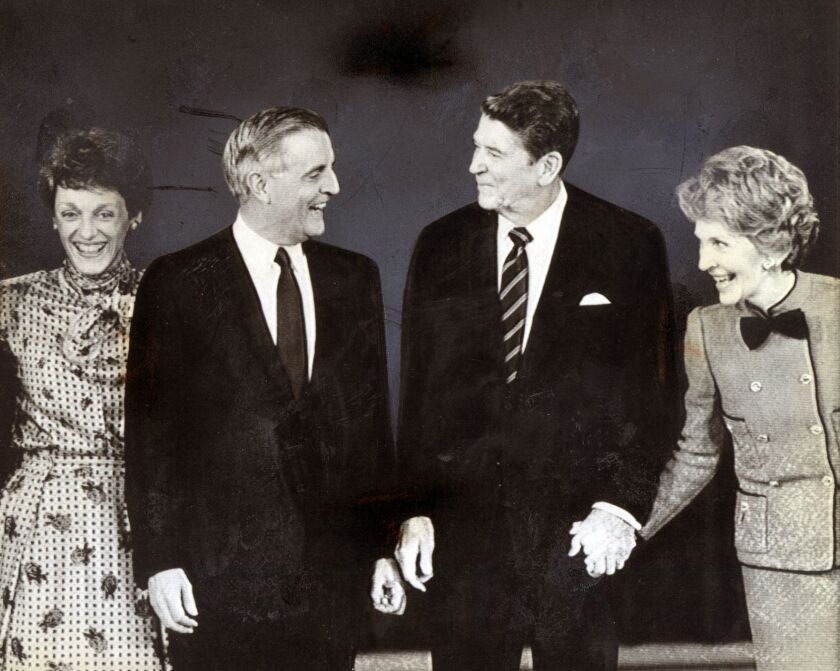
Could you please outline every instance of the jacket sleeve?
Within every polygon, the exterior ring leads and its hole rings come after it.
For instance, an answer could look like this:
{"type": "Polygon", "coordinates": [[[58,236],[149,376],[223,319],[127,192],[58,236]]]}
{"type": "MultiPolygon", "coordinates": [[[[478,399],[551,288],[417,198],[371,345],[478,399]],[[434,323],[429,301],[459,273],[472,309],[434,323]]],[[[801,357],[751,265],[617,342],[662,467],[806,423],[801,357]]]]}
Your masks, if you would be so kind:
{"type": "Polygon", "coordinates": [[[359,538],[370,561],[393,554],[393,544],[389,528],[392,524],[390,507],[393,493],[395,460],[388,389],[387,356],[384,323],[384,310],[379,272],[372,263],[366,279],[368,313],[364,318],[370,344],[369,355],[365,368],[369,392],[366,396],[364,416],[356,419],[368,423],[367,433],[369,440],[364,444],[355,447],[368,451],[366,455],[361,455],[353,460],[356,469],[353,506],[357,537],[359,538]]]}
{"type": "Polygon", "coordinates": [[[428,432],[425,424],[436,420],[427,406],[428,377],[432,355],[433,336],[428,321],[428,311],[423,309],[426,300],[423,293],[433,284],[431,277],[424,276],[425,269],[429,268],[426,236],[423,232],[415,245],[407,276],[402,308],[401,341],[400,397],[397,438],[397,454],[398,492],[393,509],[394,518],[405,519],[412,516],[433,514],[435,466],[427,462],[429,458],[425,437],[428,432]]]}
{"type": "Polygon", "coordinates": [[[180,396],[186,393],[183,378],[183,359],[186,345],[183,330],[184,315],[180,313],[175,302],[178,290],[159,262],[151,265],[139,286],[132,322],[126,381],[126,499],[132,531],[134,567],[138,584],[144,588],[149,578],[162,570],[186,567],[186,558],[178,532],[179,497],[178,482],[179,416],[180,396]]]}
{"type": "Polygon", "coordinates": [[[636,250],[628,276],[634,277],[632,308],[622,331],[624,360],[617,374],[611,400],[613,421],[603,437],[610,445],[600,456],[597,470],[598,476],[591,491],[591,502],[602,502],[617,506],[628,512],[640,522],[647,518],[656,492],[657,477],[676,438],[679,413],[673,300],[664,241],[658,229],[648,222],[644,234],[637,239],[636,250]]]}
{"type": "Polygon", "coordinates": [[[677,448],[661,473],[652,513],[640,533],[644,538],[650,538],[687,506],[713,478],[719,462],[720,454],[724,444],[725,431],[719,406],[719,397],[713,376],[706,357],[699,307],[689,315],[685,340],[684,356],[688,385],[685,397],[686,418],[677,448]]]}

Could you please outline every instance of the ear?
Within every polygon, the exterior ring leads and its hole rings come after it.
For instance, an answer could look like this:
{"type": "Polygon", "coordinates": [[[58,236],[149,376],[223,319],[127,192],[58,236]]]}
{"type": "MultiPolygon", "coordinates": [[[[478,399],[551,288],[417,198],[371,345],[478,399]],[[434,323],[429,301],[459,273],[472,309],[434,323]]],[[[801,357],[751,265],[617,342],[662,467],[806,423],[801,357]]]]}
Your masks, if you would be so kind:
{"type": "Polygon", "coordinates": [[[563,166],[563,159],[561,154],[555,150],[546,154],[539,159],[539,177],[538,181],[541,186],[546,186],[550,184],[557,178],[561,171],[563,166]]]}
{"type": "Polygon", "coordinates": [[[136,230],[139,226],[142,221],[143,214],[140,210],[132,219],[130,225],[130,230],[136,230]]]}
{"type": "Polygon", "coordinates": [[[245,181],[248,187],[250,195],[256,198],[265,204],[271,204],[271,197],[267,190],[267,181],[261,173],[256,171],[251,171],[246,177],[245,181]]]}
{"type": "Polygon", "coordinates": [[[768,272],[780,269],[783,261],[787,258],[788,254],[786,253],[765,253],[761,265],[762,269],[768,272]]]}

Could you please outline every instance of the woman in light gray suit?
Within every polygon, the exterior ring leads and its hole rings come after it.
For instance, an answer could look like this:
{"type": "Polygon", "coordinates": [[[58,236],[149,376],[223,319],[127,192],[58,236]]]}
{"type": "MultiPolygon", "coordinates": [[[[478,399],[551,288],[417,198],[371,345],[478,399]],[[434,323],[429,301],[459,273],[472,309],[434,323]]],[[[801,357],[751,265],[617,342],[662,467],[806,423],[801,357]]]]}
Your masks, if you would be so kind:
{"type": "Polygon", "coordinates": [[[739,145],[707,158],[699,175],[678,186],[679,207],[694,224],[700,247],[699,268],[713,277],[721,303],[693,310],[688,319],[684,356],[689,384],[685,399],[686,419],[679,445],[661,475],[656,502],[642,535],[651,537],[691,501],[713,477],[728,432],[732,438],[738,484],[734,540],[742,569],[758,671],[837,670],[840,666],[840,514],[837,481],[840,470],[840,280],[797,270],[817,236],[819,223],[803,172],[784,159],[766,150],[739,145]]]}

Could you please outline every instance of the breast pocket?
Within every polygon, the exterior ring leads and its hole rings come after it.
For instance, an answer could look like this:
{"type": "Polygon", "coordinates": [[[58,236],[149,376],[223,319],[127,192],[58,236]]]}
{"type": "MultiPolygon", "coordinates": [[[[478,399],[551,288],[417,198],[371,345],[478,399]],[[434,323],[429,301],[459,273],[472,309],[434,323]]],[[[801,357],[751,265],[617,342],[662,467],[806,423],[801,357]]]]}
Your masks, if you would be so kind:
{"type": "Polygon", "coordinates": [[[735,528],[735,545],[738,550],[750,553],[767,553],[767,500],[764,496],[747,493],[739,490],[736,497],[735,528]]]}
{"type": "Polygon", "coordinates": [[[763,467],[767,458],[758,442],[752,435],[745,420],[724,415],[724,422],[732,438],[735,460],[736,471],[739,475],[745,471],[754,471],[763,467]]]}

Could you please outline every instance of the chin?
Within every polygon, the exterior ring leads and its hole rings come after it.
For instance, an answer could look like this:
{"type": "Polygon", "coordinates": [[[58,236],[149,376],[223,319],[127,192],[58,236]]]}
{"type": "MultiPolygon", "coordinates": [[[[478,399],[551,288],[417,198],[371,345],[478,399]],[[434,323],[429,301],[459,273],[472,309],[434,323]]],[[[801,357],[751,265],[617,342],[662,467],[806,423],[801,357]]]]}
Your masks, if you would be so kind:
{"type": "Polygon", "coordinates": [[[719,300],[720,304],[725,305],[734,305],[738,303],[742,297],[742,293],[738,290],[730,289],[722,292],[718,291],[719,300]]]}
{"type": "Polygon", "coordinates": [[[499,206],[499,200],[494,195],[484,194],[479,190],[477,201],[479,205],[482,209],[489,210],[497,210],[499,206]]]}

